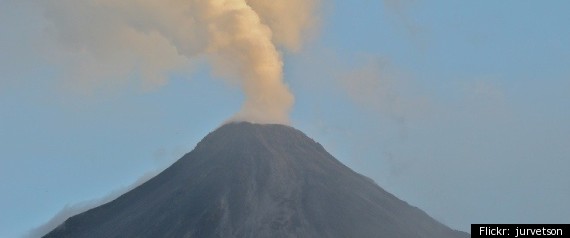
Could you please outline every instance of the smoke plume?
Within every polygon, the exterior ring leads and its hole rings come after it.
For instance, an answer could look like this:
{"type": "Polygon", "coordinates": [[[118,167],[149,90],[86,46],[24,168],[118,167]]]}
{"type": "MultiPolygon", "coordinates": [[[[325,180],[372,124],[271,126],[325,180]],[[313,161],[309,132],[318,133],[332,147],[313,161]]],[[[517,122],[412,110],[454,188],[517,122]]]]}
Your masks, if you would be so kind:
{"type": "Polygon", "coordinates": [[[73,84],[80,85],[120,84],[135,75],[145,89],[166,84],[168,73],[197,58],[205,58],[211,63],[214,75],[226,79],[242,88],[246,99],[242,107],[232,120],[245,120],[258,123],[288,123],[288,113],[294,102],[294,98],[283,79],[283,61],[279,49],[294,51],[301,49],[303,35],[310,30],[315,21],[314,13],[318,0],[122,0],[47,0],[40,2],[51,25],[49,30],[66,53],[67,65],[65,78],[73,84]]]}

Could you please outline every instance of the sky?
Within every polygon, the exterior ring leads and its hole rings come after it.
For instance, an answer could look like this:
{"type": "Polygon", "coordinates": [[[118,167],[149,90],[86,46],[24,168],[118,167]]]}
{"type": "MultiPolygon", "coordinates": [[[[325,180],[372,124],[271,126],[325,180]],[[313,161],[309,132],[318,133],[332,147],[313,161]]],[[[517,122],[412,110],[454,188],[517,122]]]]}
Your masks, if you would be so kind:
{"type": "MultiPolygon", "coordinates": [[[[569,1],[433,1],[403,0],[321,1],[305,9],[309,17],[290,28],[268,27],[274,34],[253,38],[268,37],[275,48],[276,81],[294,96],[294,103],[282,106],[287,113],[269,119],[288,123],[322,144],[331,154],[354,170],[371,178],[388,191],[454,229],[469,231],[471,223],[568,223],[570,218],[570,43],[569,1]],[[301,34],[298,38],[288,38],[290,31],[301,34]]],[[[130,18],[145,37],[126,38],[128,43],[110,48],[108,29],[94,24],[109,13],[72,5],[73,1],[0,0],[0,212],[0,237],[26,237],[54,217],[117,195],[164,169],[192,149],[206,134],[242,112],[250,94],[240,89],[252,82],[240,81],[243,64],[229,73],[220,71],[228,62],[215,61],[234,54],[225,48],[200,47],[200,39],[190,44],[168,43],[148,32],[172,29],[166,24],[147,29],[136,13],[130,18]],[[99,54],[93,62],[83,56],[90,51],[99,54]],[[193,51],[204,50],[209,57],[196,56],[193,51]],[[69,18],[69,9],[81,11],[69,18]]],[[[110,22],[130,12],[124,6],[108,18],[110,22]]],[[[291,8],[282,8],[282,21],[290,20],[291,8]]],[[[169,19],[159,19],[159,23],[178,23],[169,19]]],[[[126,6],[136,6],[137,0],[128,0],[126,6]]]]}

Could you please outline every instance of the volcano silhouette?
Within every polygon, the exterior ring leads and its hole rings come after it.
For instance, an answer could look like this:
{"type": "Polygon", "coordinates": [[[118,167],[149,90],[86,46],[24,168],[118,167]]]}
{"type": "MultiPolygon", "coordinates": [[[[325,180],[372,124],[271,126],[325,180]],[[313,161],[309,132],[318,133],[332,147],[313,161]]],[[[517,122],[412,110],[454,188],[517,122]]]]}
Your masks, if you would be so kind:
{"type": "Polygon", "coordinates": [[[419,209],[408,204],[382,189],[370,179],[353,171],[334,158],[319,144],[298,130],[284,125],[263,125],[243,122],[226,124],[208,135],[190,152],[155,177],[108,203],[72,217],[43,237],[256,237],[380,237],[401,238],[424,237],[442,238],[469,237],[467,233],[453,230],[435,220],[419,209]]]}

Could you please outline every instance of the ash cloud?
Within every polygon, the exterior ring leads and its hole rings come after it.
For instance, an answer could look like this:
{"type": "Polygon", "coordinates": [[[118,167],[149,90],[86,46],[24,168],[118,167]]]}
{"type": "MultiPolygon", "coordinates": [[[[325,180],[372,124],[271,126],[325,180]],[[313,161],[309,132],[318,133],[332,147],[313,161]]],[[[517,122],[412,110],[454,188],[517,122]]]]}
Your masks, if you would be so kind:
{"type": "Polygon", "coordinates": [[[143,89],[152,89],[168,83],[168,73],[186,67],[196,61],[206,59],[211,65],[215,76],[224,78],[242,89],[246,99],[241,109],[231,120],[244,120],[259,123],[288,123],[288,114],[294,102],[294,98],[283,78],[283,63],[281,50],[296,51],[301,49],[304,36],[312,30],[316,20],[315,13],[319,0],[276,0],[272,1],[256,0],[126,0],[122,1],[102,0],[47,0],[38,3],[42,8],[50,24],[47,30],[59,49],[53,56],[62,64],[66,84],[76,88],[121,87],[135,79],[143,89]]]}
{"type": "Polygon", "coordinates": [[[338,85],[346,94],[348,98],[379,116],[387,116],[401,123],[403,123],[409,119],[417,119],[422,118],[431,113],[435,108],[433,100],[425,94],[414,79],[410,78],[405,73],[394,68],[388,60],[384,60],[373,58],[344,73],[340,73],[338,79],[338,85]]]}

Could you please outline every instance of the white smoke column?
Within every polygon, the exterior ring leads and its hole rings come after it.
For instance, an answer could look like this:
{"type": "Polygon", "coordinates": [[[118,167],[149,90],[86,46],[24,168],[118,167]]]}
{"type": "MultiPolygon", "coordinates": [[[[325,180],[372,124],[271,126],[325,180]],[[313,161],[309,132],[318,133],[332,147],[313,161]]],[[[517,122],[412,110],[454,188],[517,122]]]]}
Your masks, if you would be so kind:
{"type": "Polygon", "coordinates": [[[115,72],[115,77],[123,77],[132,71],[137,71],[141,79],[148,81],[147,85],[161,85],[165,83],[165,73],[180,66],[180,57],[189,60],[198,57],[206,57],[213,64],[214,74],[229,80],[243,89],[245,100],[241,110],[234,116],[232,120],[244,120],[258,123],[288,123],[288,114],[294,102],[294,98],[283,79],[283,62],[278,46],[295,52],[301,48],[302,36],[311,29],[315,21],[314,13],[318,0],[134,0],[46,0],[39,3],[45,8],[47,17],[53,24],[52,32],[61,44],[76,52],[79,58],[89,55],[89,59],[74,59],[70,61],[85,65],[73,65],[73,70],[80,68],[84,70],[70,78],[81,83],[90,84],[94,81],[103,81],[115,72]],[[95,77],[100,69],[113,69],[99,78],[95,77]],[[139,63],[121,63],[117,61],[136,61],[139,63]],[[152,78],[159,78],[154,84],[152,78]],[[87,78],[92,82],[83,82],[87,78]]]}
{"type": "Polygon", "coordinates": [[[211,23],[208,28],[211,38],[207,51],[214,56],[215,65],[218,71],[226,71],[231,75],[239,75],[242,80],[242,86],[246,99],[242,109],[235,119],[266,123],[287,123],[287,117],[289,110],[293,104],[293,96],[289,91],[282,78],[283,64],[280,55],[272,41],[272,33],[270,28],[262,24],[260,18],[244,0],[230,0],[228,1],[212,1],[208,2],[207,12],[211,13],[208,17],[211,23]]]}

